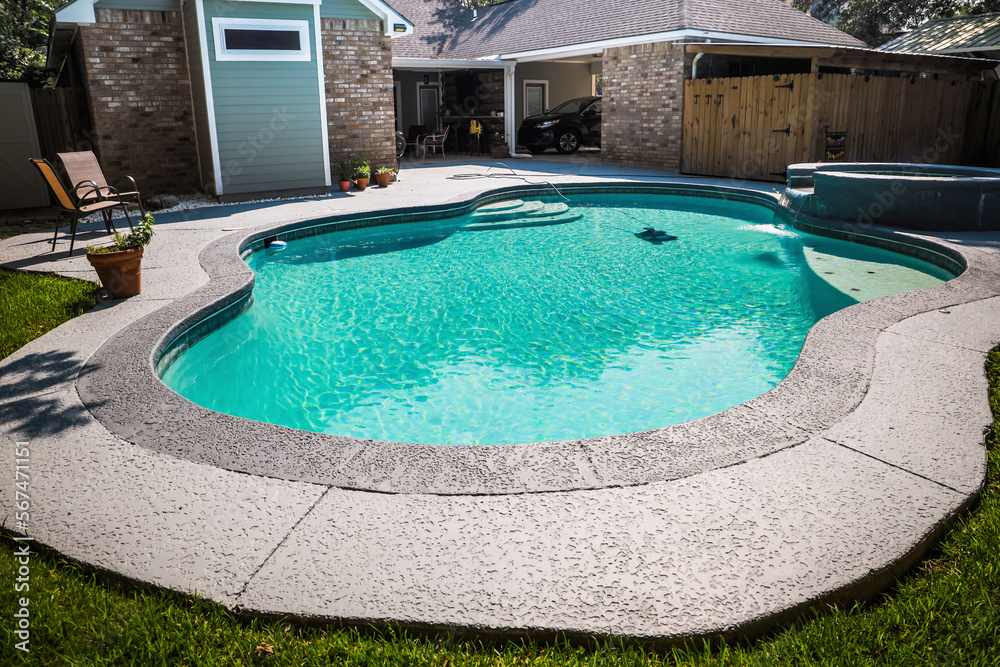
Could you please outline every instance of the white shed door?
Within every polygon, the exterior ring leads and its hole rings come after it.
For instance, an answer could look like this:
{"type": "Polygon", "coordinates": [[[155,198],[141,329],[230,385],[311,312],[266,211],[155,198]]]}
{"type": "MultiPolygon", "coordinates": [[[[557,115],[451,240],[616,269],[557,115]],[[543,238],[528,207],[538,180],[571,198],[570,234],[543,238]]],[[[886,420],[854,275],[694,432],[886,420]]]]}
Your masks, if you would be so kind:
{"type": "Polygon", "coordinates": [[[28,86],[24,83],[2,82],[0,86],[0,169],[0,210],[49,206],[48,190],[36,169],[29,162],[30,158],[41,157],[28,86]]]}

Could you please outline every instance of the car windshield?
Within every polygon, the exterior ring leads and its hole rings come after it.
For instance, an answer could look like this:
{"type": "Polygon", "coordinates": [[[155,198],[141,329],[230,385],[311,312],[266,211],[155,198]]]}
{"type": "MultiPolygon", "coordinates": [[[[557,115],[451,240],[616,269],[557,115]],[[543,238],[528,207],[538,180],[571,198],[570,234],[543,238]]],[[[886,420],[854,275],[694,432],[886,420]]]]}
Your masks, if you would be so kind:
{"type": "Polygon", "coordinates": [[[591,99],[584,98],[582,99],[575,99],[567,101],[551,110],[548,114],[559,115],[572,114],[580,111],[588,106],[593,100],[591,99]]]}

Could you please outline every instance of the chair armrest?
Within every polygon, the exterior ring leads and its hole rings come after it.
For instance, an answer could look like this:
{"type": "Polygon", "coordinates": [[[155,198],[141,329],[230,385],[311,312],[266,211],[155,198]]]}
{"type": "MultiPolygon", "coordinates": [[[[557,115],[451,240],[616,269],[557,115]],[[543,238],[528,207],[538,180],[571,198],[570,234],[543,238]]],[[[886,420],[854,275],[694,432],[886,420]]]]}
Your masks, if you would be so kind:
{"type": "Polygon", "coordinates": [[[87,196],[92,194],[95,195],[97,200],[102,200],[101,189],[93,180],[84,180],[74,185],[70,193],[76,198],[78,202],[83,201],[87,196]],[[81,189],[86,189],[81,195],[81,189]]]}
{"type": "MultiPolygon", "coordinates": [[[[116,186],[119,182],[123,180],[127,180],[131,186],[131,192],[139,193],[136,182],[133,177],[127,175],[118,178],[115,182],[116,186]]],[[[119,186],[118,189],[120,191],[123,189],[119,186]]]]}

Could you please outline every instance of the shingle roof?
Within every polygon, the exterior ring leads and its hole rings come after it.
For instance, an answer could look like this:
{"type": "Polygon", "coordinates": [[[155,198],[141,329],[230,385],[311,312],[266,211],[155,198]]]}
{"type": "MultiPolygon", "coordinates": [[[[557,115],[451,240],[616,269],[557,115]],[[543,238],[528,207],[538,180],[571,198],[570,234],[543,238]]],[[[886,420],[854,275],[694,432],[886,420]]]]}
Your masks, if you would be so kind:
{"type": "Polygon", "coordinates": [[[454,0],[388,0],[390,4],[415,24],[414,35],[393,39],[393,52],[396,57],[475,58],[685,29],[725,32],[756,37],[848,46],[866,46],[862,42],[777,0],[628,0],[513,0],[479,9],[477,18],[454,0]]]}
{"type": "Polygon", "coordinates": [[[988,51],[1000,49],[1000,13],[932,19],[912,31],[881,46],[879,50],[918,53],[962,52],[988,51]]]}

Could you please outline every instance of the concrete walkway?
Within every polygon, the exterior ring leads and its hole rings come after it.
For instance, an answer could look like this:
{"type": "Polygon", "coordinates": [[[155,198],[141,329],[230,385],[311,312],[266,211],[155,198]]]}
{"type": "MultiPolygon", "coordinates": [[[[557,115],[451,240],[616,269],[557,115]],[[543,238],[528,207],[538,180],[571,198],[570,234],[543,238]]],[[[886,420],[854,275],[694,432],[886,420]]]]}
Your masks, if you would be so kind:
{"type": "MultiPolygon", "coordinates": [[[[389,620],[426,628],[453,626],[487,634],[618,634],[658,641],[693,635],[754,634],[819,602],[872,594],[908,567],[976,496],[985,475],[984,427],[991,419],[986,398],[985,354],[1000,338],[1000,235],[923,235],[962,255],[970,267],[961,277],[934,288],[870,301],[829,316],[813,328],[793,372],[771,393],[713,417],[644,434],[533,446],[499,446],[422,469],[463,471],[454,478],[428,473],[414,481],[386,462],[384,444],[327,437],[299,472],[267,473],[266,465],[298,447],[311,448],[314,435],[204,412],[150,381],[154,343],[181,317],[227,296],[248,280],[233,250],[253,229],[334,215],[466,201],[493,188],[529,183],[668,182],[725,185],[774,194],[776,186],[679,177],[646,170],[535,160],[515,162],[520,178],[448,178],[486,172],[485,164],[411,168],[389,189],[306,200],[208,208],[157,216],[157,236],[146,252],[141,296],[105,303],[25,346],[0,364],[0,424],[9,461],[19,440],[30,448],[30,536],[66,555],[130,578],[208,597],[241,610],[363,622],[389,620]],[[309,477],[331,457],[342,457],[326,483],[309,477]],[[123,399],[109,390],[134,380],[145,392],[123,399]],[[201,262],[222,256],[229,270],[213,264],[211,283],[201,262]]],[[[0,241],[0,264],[95,279],[85,257],[47,253],[49,232],[0,241]]],[[[426,448],[411,458],[459,456],[456,448],[426,448]]],[[[5,507],[13,508],[15,479],[3,480],[5,507]]],[[[81,244],[101,238],[94,223],[81,244]]]]}

